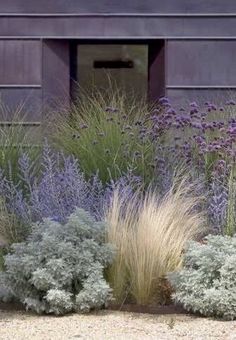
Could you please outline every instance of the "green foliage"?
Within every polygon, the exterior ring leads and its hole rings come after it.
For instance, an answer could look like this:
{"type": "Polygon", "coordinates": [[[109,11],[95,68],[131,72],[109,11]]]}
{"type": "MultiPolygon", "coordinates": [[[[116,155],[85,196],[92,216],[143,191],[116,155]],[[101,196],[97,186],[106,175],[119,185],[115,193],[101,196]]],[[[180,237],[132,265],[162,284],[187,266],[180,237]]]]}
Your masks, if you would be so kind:
{"type": "Polygon", "coordinates": [[[111,91],[109,94],[105,95],[98,91],[90,95],[81,96],[77,102],[72,105],[69,112],[62,112],[53,124],[54,130],[53,139],[56,146],[73,155],[78,158],[81,169],[88,177],[98,172],[101,180],[105,183],[111,179],[117,179],[129,169],[132,169],[136,175],[140,175],[145,179],[150,181],[154,174],[152,166],[155,155],[154,150],[154,146],[149,136],[140,137],[140,132],[142,122],[149,119],[149,114],[147,106],[144,102],[138,101],[133,98],[128,98],[123,93],[111,91]]]}
{"type": "Polygon", "coordinates": [[[172,273],[168,276],[175,291],[173,297],[175,301],[181,303],[188,310],[207,316],[219,317],[228,320],[236,319],[236,236],[220,236],[208,235],[203,244],[196,242],[191,242],[185,254],[184,265],[181,271],[172,273]]]}
{"type": "Polygon", "coordinates": [[[4,267],[3,251],[1,248],[0,248],[0,271],[2,271],[4,267]]]}
{"type": "Polygon", "coordinates": [[[18,161],[23,152],[27,151],[31,159],[34,160],[39,156],[41,148],[40,145],[40,135],[36,144],[36,138],[35,131],[26,126],[27,120],[24,111],[24,104],[18,106],[13,112],[0,101],[0,110],[1,118],[3,122],[0,123],[0,169],[4,171],[5,175],[9,178],[15,181],[19,180],[18,179],[18,161]]]}
{"type": "Polygon", "coordinates": [[[224,230],[224,234],[226,235],[233,236],[236,232],[236,167],[234,164],[231,169],[228,181],[228,202],[226,216],[226,224],[224,230]]]}
{"type": "Polygon", "coordinates": [[[105,305],[111,296],[111,290],[103,276],[103,271],[106,266],[111,263],[113,256],[113,251],[110,245],[104,243],[104,224],[100,222],[96,222],[88,213],[81,209],[77,209],[69,218],[67,223],[64,225],[45,218],[44,223],[39,223],[34,225],[30,236],[26,242],[12,244],[11,253],[5,257],[5,272],[1,274],[0,279],[3,284],[1,290],[2,300],[6,299],[10,293],[16,299],[25,305],[27,309],[30,309],[38,313],[53,313],[57,315],[74,311],[81,312],[87,312],[93,309],[100,308],[105,305]]]}
{"type": "Polygon", "coordinates": [[[0,239],[3,239],[7,244],[11,244],[15,242],[19,242],[23,239],[25,235],[28,235],[29,231],[29,229],[27,225],[23,223],[18,219],[17,218],[14,213],[8,211],[5,200],[4,199],[0,197],[0,239]]]}

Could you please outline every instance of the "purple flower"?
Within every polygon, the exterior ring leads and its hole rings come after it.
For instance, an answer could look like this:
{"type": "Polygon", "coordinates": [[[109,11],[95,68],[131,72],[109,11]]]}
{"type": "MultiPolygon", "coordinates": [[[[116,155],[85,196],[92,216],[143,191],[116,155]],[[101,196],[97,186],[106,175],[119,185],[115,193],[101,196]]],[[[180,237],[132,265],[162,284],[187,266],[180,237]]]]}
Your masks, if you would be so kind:
{"type": "Polygon", "coordinates": [[[165,104],[169,104],[169,99],[166,97],[161,97],[158,102],[160,102],[158,103],[162,105],[165,104]]]}
{"type": "Polygon", "coordinates": [[[232,100],[230,100],[226,102],[226,105],[232,105],[232,106],[236,105],[236,101],[232,100]]]}
{"type": "Polygon", "coordinates": [[[195,102],[191,102],[190,105],[190,106],[194,108],[198,108],[199,107],[197,103],[194,101],[195,102]]]}
{"type": "Polygon", "coordinates": [[[171,108],[170,108],[165,112],[168,114],[172,115],[176,115],[177,113],[175,109],[171,108]]]}

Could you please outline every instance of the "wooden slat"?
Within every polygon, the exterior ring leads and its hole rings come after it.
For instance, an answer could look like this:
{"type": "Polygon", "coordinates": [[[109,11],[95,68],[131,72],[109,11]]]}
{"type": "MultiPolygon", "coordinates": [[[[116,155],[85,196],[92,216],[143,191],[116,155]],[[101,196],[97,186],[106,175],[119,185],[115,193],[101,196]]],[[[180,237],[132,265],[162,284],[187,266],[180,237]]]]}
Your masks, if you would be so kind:
{"type": "Polygon", "coordinates": [[[8,89],[0,89],[0,121],[10,121],[16,114],[18,119],[18,115],[25,118],[23,120],[32,121],[41,121],[42,99],[42,89],[14,89],[10,88],[8,89]]]}
{"type": "Polygon", "coordinates": [[[145,18],[135,17],[120,17],[106,18],[95,17],[88,18],[64,17],[43,17],[31,18],[33,17],[9,18],[5,17],[0,19],[0,36],[6,37],[17,36],[23,37],[26,36],[46,38],[60,37],[75,38],[102,38],[107,37],[112,38],[137,37],[135,38],[148,37],[162,38],[175,37],[194,37],[198,36],[200,38],[205,36],[209,37],[236,38],[236,18],[218,18],[212,17],[206,18],[192,17],[164,18],[166,17],[157,18],[149,17],[145,18]]]}
{"type": "Polygon", "coordinates": [[[227,87],[236,86],[236,70],[235,66],[236,44],[236,40],[232,41],[172,41],[168,43],[168,61],[167,59],[168,74],[167,85],[176,87],[177,86],[208,86],[227,87]]]}
{"type": "Polygon", "coordinates": [[[0,87],[12,86],[16,87],[20,85],[23,87],[34,85],[32,86],[41,86],[41,45],[40,41],[33,41],[9,40],[11,41],[4,40],[0,40],[0,87]]]}
{"type": "Polygon", "coordinates": [[[43,103],[44,107],[50,106],[57,107],[60,105],[68,105],[70,98],[70,56],[69,52],[70,50],[70,46],[68,41],[58,40],[43,40],[42,67],[42,91],[43,103]]]}
{"type": "Polygon", "coordinates": [[[173,13],[213,13],[220,12],[225,13],[236,12],[236,4],[235,0],[167,0],[163,1],[157,0],[123,0],[115,1],[99,0],[101,1],[93,0],[25,0],[12,0],[8,1],[0,1],[0,12],[7,13],[85,13],[90,13],[94,12],[99,13],[173,13]]]}

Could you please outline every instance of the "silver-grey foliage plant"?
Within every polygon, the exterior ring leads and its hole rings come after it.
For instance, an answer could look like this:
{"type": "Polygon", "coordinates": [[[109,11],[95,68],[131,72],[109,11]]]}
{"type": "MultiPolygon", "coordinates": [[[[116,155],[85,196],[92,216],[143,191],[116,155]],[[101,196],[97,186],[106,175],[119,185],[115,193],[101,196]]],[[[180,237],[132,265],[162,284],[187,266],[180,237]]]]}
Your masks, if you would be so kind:
{"type": "Polygon", "coordinates": [[[185,256],[183,269],[179,272],[172,273],[168,276],[175,291],[173,297],[175,301],[182,304],[187,310],[207,316],[212,316],[229,320],[236,319],[236,237],[208,235],[203,243],[191,242],[186,252],[185,256]]]}
{"type": "Polygon", "coordinates": [[[27,308],[39,313],[52,313],[57,315],[75,311],[78,312],[87,312],[93,309],[97,309],[107,304],[111,296],[111,290],[108,284],[104,278],[103,272],[106,266],[110,264],[113,258],[113,248],[108,244],[104,243],[104,237],[105,227],[103,222],[96,222],[88,213],[81,209],[77,209],[69,218],[66,224],[61,224],[46,218],[42,223],[38,223],[33,226],[32,232],[27,241],[20,243],[16,243],[12,245],[12,250],[5,258],[5,272],[1,272],[0,281],[2,286],[0,290],[0,295],[3,300],[8,298],[9,293],[17,300],[24,304],[27,308]]]}

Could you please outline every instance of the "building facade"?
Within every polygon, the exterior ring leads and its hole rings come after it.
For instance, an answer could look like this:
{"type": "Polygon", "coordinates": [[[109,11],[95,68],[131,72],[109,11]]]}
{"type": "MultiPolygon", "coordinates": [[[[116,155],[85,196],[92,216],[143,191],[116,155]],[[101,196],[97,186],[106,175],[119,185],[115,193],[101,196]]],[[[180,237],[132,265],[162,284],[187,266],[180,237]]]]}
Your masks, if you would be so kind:
{"type": "Polygon", "coordinates": [[[10,0],[6,1],[0,0],[0,100],[11,108],[23,102],[30,113],[29,118],[33,123],[40,122],[44,105],[47,105],[59,98],[68,103],[71,97],[73,79],[83,86],[89,86],[90,83],[106,85],[105,78],[106,72],[115,77],[118,84],[132,88],[136,91],[147,92],[151,99],[155,100],[165,94],[177,103],[194,100],[219,100],[227,93],[235,94],[236,88],[236,69],[235,65],[236,49],[236,0],[127,0],[111,1],[105,0],[10,0]]]}

